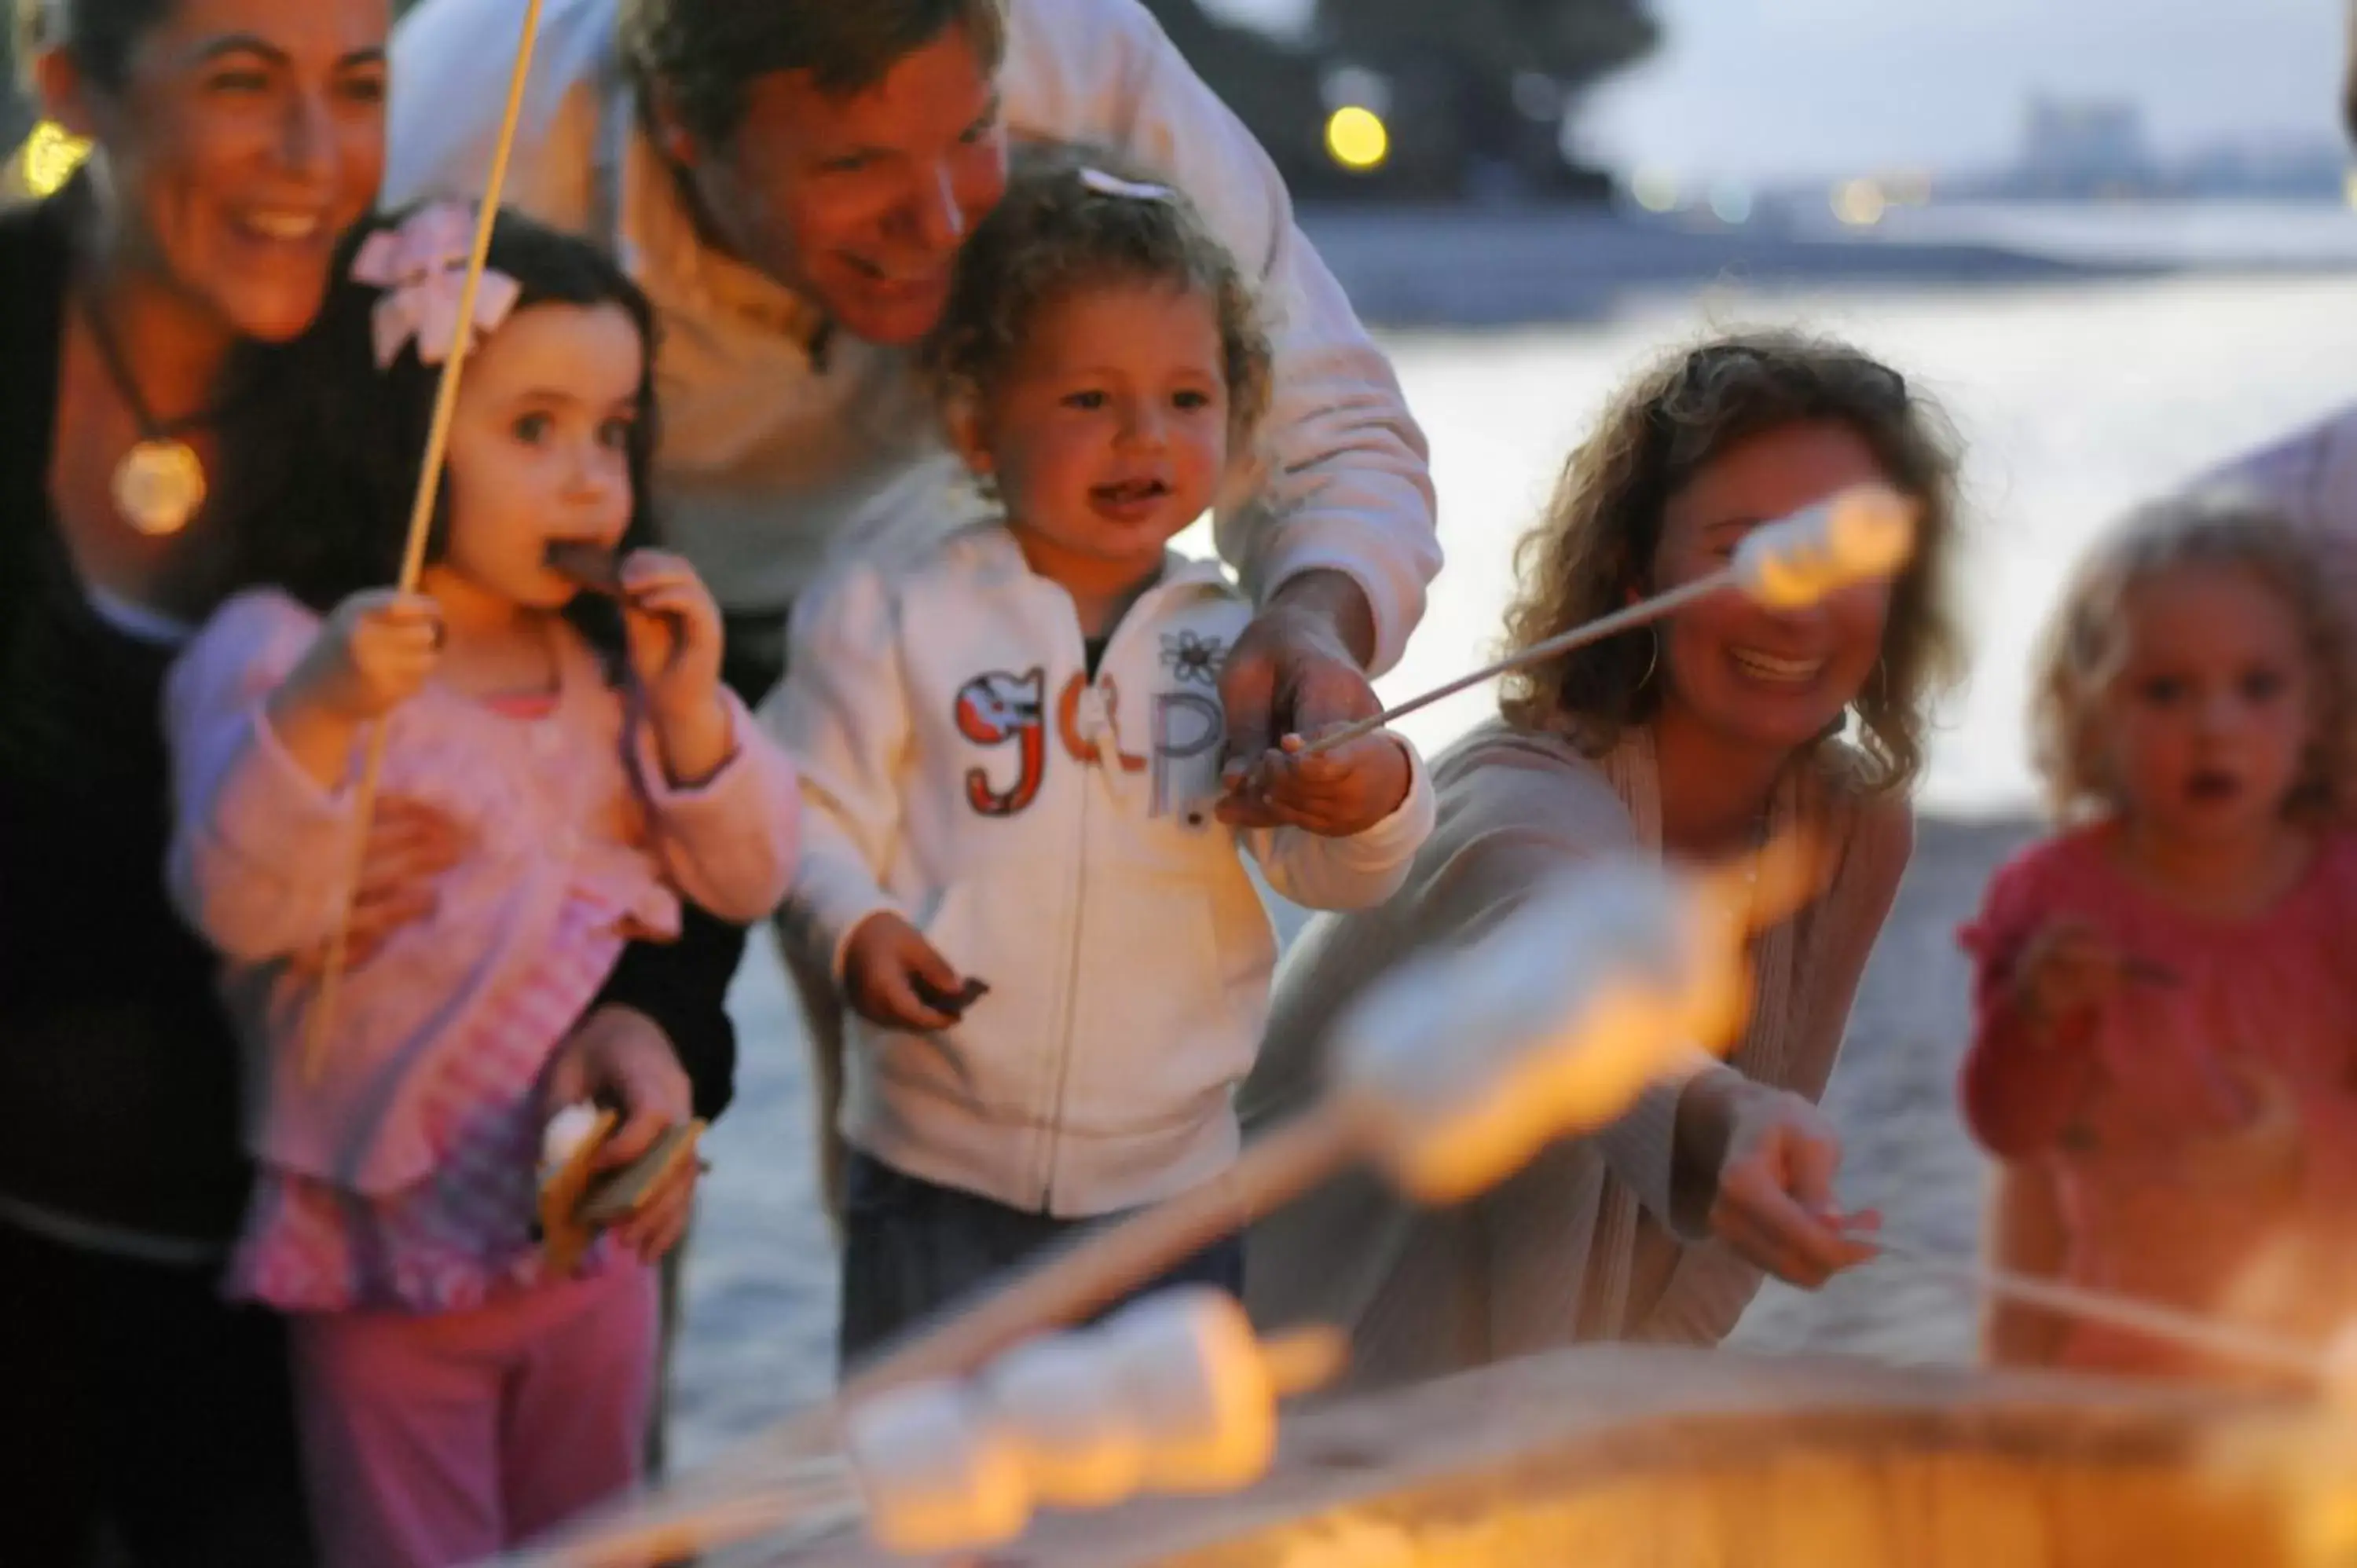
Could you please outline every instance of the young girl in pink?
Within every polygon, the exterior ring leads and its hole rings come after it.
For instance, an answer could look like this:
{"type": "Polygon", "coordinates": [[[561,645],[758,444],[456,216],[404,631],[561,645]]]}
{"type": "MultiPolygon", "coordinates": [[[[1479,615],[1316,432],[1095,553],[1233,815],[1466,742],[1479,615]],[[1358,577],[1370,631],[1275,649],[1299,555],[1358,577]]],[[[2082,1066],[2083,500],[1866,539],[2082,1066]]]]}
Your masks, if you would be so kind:
{"type": "Polygon", "coordinates": [[[781,897],[797,849],[793,771],[719,682],[720,622],[710,596],[683,563],[651,551],[645,478],[652,440],[650,314],[642,295],[592,247],[505,216],[495,231],[420,593],[393,592],[441,354],[450,339],[471,214],[436,205],[362,235],[289,376],[279,506],[258,511],[242,580],[275,584],[230,599],[180,658],[165,687],[176,822],[167,879],[184,914],[225,957],[225,985],[249,1059],[248,1142],[261,1174],[229,1287],[288,1315],[311,1502],[325,1561],[338,1568],[436,1568],[492,1555],[634,1481],[652,1385],[656,1290],[647,1261],[602,1243],[572,1278],[545,1273],[533,1235],[544,1069],[631,938],[676,934],[684,897],[731,920],[759,918],[781,897]],[[344,975],[319,1072],[304,1070],[324,950],[341,916],[361,822],[355,787],[369,725],[387,726],[383,789],[436,809],[471,837],[474,853],[435,882],[433,908],[344,975]],[[588,600],[549,563],[555,544],[620,552],[619,604],[588,600]]]}
{"type": "MultiPolygon", "coordinates": [[[[2347,1307],[2332,1229],[2357,1196],[2357,840],[2347,828],[2356,710],[2350,623],[2330,585],[2339,570],[2320,539],[2228,498],[2176,502],[2134,518],[2082,565],[2049,634],[2034,714],[2039,760],[2064,830],[2001,869],[1963,940],[1976,961],[1975,1028],[1961,1089],[1976,1138],[2002,1163],[1995,1262],[2313,1339],[2330,1332],[2347,1307]]],[[[2231,1376],[2247,1372],[2126,1332],[2001,1311],[1990,1325],[1993,1359],[2123,1373],[2231,1376]]]]}

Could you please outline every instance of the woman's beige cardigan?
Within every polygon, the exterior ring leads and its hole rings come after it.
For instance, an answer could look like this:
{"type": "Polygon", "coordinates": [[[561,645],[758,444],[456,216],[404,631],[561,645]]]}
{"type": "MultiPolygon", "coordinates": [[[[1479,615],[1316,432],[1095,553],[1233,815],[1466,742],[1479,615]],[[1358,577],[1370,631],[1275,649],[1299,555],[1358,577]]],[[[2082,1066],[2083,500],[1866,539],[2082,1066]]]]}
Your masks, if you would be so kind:
{"type": "MultiPolygon", "coordinates": [[[[1731,1329],[1762,1277],[1725,1248],[1671,1222],[1672,1129],[1681,1083],[1652,1090],[1621,1122],[1592,1137],[1558,1144],[1499,1189],[1455,1210],[1426,1213],[1405,1206],[1371,1176],[1351,1176],[1263,1220],[1250,1234],[1246,1293],[1255,1318],[1270,1328],[1317,1319],[1353,1334],[1353,1388],[1417,1380],[1579,1341],[1613,1338],[1714,1344],[1731,1329]]],[[[1587,758],[1566,737],[1491,722],[1434,763],[1440,820],[1401,892],[1381,909],[1318,919],[1305,934],[1279,974],[1264,1055],[1242,1098],[1247,1131],[1261,1131],[1302,1109],[1317,1092],[1321,1041],[1336,1015],[1372,980],[1413,950],[1471,940],[1557,874],[1601,854],[1661,848],[1659,798],[1649,736],[1635,730],[1604,758],[1587,758]]],[[[1807,818],[1823,829],[1836,858],[1831,880],[1817,902],[1760,939],[1752,1023],[1729,1061],[1706,1066],[1818,1099],[1831,1073],[1860,975],[1912,847],[1912,815],[1902,800],[1862,798],[1857,753],[1835,742],[1788,776],[1770,811],[1776,828],[1807,818]]],[[[1706,1194],[1679,1193],[1677,1216],[1689,1223],[1707,1208],[1706,1194]]]]}

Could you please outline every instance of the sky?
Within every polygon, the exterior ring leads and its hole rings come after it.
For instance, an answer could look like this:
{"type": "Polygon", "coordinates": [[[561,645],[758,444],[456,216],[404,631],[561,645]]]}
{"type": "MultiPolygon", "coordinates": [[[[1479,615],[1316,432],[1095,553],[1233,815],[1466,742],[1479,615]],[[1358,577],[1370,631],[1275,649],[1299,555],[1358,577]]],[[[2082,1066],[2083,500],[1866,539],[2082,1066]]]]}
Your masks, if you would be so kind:
{"type": "MultiPolygon", "coordinates": [[[[1667,35],[1658,54],[1600,93],[1583,126],[1586,148],[1619,167],[1655,167],[1687,177],[1767,178],[1838,175],[1897,166],[1982,167],[2008,160],[2029,95],[2127,96],[2143,103],[2153,140],[2164,153],[2212,139],[2249,135],[2335,139],[2346,0],[1652,0],[1667,35]]],[[[1205,0],[1207,9],[1269,26],[1298,25],[1312,0],[1205,0]]]]}

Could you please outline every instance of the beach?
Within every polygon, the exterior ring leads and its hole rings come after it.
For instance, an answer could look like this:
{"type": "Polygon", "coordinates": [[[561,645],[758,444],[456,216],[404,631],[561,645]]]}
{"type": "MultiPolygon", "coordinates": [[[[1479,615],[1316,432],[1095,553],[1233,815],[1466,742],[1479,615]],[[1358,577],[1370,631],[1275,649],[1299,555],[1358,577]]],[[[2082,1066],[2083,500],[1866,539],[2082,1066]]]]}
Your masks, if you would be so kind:
{"type": "MultiPolygon", "coordinates": [[[[1511,583],[1510,554],[1573,439],[1613,387],[1655,346],[1729,324],[1802,323],[1847,335],[1886,357],[1943,403],[1966,445],[1970,535],[1961,598],[1978,657],[1973,684],[1945,709],[1924,789],[1916,855],[1867,974],[1826,1103],[1846,1145],[1839,1196],[1847,1207],[1880,1208],[1894,1237],[1968,1256],[1975,1245],[1983,1168],[1953,1111],[1953,1077],[1967,1029],[1965,966],[1953,940],[1996,865],[2034,831],[2034,789],[2019,725],[2026,656],[2062,570],[2091,535],[2128,506],[2357,397],[2357,278],[2186,274],[1963,288],[1903,286],[1790,292],[1710,290],[1578,326],[1385,333],[1413,406],[1430,436],[1449,563],[1405,661],[1380,687],[1394,701],[1463,671],[1489,650],[1511,583]]],[[[802,1048],[791,1006],[764,939],[740,975],[731,1004],[744,1039],[738,1101],[707,1140],[712,1161],[689,1270],[689,1316],[677,1366],[676,1453],[689,1464],[826,1389],[831,1380],[834,1257],[815,1201],[802,1048]]],[[[1755,1348],[1832,1350],[1914,1362],[1968,1358],[1976,1303],[1889,1263],[1859,1271],[1814,1295],[1769,1286],[1737,1333],[1755,1348]]],[[[1427,750],[1443,745],[1490,709],[1475,693],[1420,714],[1404,726],[1427,750]]]]}

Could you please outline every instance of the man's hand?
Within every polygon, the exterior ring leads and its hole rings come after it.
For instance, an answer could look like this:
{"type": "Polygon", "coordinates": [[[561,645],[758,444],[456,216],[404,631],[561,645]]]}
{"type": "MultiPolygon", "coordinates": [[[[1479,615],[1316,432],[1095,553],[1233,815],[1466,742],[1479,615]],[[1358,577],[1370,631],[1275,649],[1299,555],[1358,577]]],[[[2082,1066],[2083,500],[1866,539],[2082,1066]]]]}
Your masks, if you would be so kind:
{"type": "MultiPolygon", "coordinates": [[[[559,1109],[587,1101],[618,1107],[623,1121],[599,1151],[596,1165],[600,1171],[624,1165],[644,1154],[669,1127],[687,1122],[693,1115],[691,1086],[662,1029],[644,1015],[627,1007],[608,1004],[593,1011],[559,1049],[544,1081],[541,1112],[543,1124],[559,1109]]],[[[614,1230],[622,1241],[650,1264],[662,1258],[683,1237],[692,1211],[699,1163],[688,1159],[656,1190],[636,1214],[614,1230]]]]}
{"type": "Polygon", "coordinates": [[[445,811],[405,797],[381,796],[372,815],[347,932],[346,967],[355,970],[365,965],[402,926],[432,913],[437,905],[433,883],[472,851],[468,834],[445,811]]]}
{"type": "Polygon", "coordinates": [[[1222,822],[1244,827],[1276,827],[1319,806],[1305,793],[1298,768],[1286,767],[1281,747],[1286,736],[1307,736],[1377,714],[1382,709],[1364,671],[1373,645],[1373,616],[1363,591],[1341,573],[1309,572],[1283,585],[1235,643],[1222,671],[1221,693],[1227,723],[1222,779],[1228,791],[1218,811],[1222,822]]]}
{"type": "MultiPolygon", "coordinates": [[[[381,796],[371,816],[346,935],[345,964],[348,972],[365,967],[402,927],[431,914],[437,906],[435,880],[459,862],[473,849],[468,832],[439,808],[404,796],[381,796]]],[[[296,967],[314,973],[323,966],[328,950],[325,942],[296,959],[296,967]]]]}

